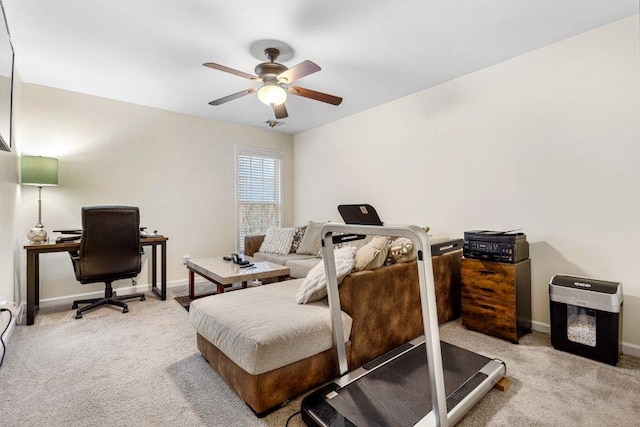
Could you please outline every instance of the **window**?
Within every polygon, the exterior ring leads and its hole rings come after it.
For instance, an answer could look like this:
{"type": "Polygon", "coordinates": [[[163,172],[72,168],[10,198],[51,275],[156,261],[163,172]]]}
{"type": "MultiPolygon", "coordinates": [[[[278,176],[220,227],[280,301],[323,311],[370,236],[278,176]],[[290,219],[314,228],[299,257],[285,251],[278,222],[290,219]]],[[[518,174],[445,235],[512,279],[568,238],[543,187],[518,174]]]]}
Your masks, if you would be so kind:
{"type": "Polygon", "coordinates": [[[247,148],[237,147],[236,152],[236,159],[237,179],[236,183],[237,199],[237,227],[238,247],[239,253],[244,253],[244,237],[248,235],[265,233],[269,227],[280,227],[282,215],[281,208],[281,153],[247,148]]]}

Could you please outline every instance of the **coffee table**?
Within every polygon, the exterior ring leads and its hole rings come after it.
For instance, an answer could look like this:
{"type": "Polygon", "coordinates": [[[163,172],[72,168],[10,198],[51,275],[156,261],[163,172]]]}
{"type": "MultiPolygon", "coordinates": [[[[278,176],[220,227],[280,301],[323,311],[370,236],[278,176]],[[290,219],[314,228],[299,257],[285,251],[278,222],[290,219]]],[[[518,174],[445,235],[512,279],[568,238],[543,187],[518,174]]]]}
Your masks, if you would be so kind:
{"type": "Polygon", "coordinates": [[[255,265],[249,268],[240,268],[240,266],[229,261],[225,261],[220,257],[189,259],[185,262],[189,272],[189,300],[208,295],[195,295],[194,288],[195,274],[205,278],[217,285],[217,293],[224,293],[224,288],[232,286],[233,283],[242,282],[242,287],[246,289],[248,281],[258,280],[270,278],[277,278],[279,282],[284,280],[289,276],[290,268],[269,262],[258,262],[247,256],[243,257],[255,265]]]}

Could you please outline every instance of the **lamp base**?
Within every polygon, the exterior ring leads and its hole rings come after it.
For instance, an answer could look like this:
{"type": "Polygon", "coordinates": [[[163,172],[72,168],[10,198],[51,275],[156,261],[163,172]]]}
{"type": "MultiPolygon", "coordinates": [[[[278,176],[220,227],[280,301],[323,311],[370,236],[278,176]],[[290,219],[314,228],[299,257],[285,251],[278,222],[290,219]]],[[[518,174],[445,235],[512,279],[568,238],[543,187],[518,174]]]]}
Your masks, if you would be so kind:
{"type": "Polygon", "coordinates": [[[41,243],[46,241],[47,239],[47,233],[44,227],[39,227],[37,226],[33,228],[28,232],[27,237],[31,243],[41,243]]]}

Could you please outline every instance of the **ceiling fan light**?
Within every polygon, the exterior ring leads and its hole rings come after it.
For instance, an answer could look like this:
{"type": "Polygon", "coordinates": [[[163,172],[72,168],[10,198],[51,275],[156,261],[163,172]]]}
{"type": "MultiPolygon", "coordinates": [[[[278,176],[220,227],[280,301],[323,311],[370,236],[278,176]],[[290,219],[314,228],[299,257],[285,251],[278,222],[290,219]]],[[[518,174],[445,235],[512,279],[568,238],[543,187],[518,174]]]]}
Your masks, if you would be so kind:
{"type": "Polygon", "coordinates": [[[279,105],[285,102],[287,97],[287,93],[281,86],[277,85],[265,85],[258,90],[258,96],[259,100],[265,104],[270,105],[279,105]]]}

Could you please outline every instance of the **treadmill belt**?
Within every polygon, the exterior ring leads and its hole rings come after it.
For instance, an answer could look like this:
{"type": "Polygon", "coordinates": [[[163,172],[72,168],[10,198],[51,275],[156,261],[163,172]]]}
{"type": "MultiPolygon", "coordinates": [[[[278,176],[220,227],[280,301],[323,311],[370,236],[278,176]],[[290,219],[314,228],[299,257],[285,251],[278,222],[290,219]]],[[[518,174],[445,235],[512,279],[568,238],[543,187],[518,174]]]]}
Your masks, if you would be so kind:
{"type": "MultiPolygon", "coordinates": [[[[412,426],[429,413],[433,409],[425,347],[424,343],[413,348],[403,355],[369,372],[358,380],[347,385],[338,391],[338,396],[328,400],[329,404],[357,425],[412,426]]],[[[482,374],[478,377],[473,378],[491,359],[441,341],[446,396],[450,396],[447,400],[448,411],[458,403],[487,376],[482,374]],[[471,378],[475,385],[468,384],[455,395],[450,395],[471,378]]]]}

